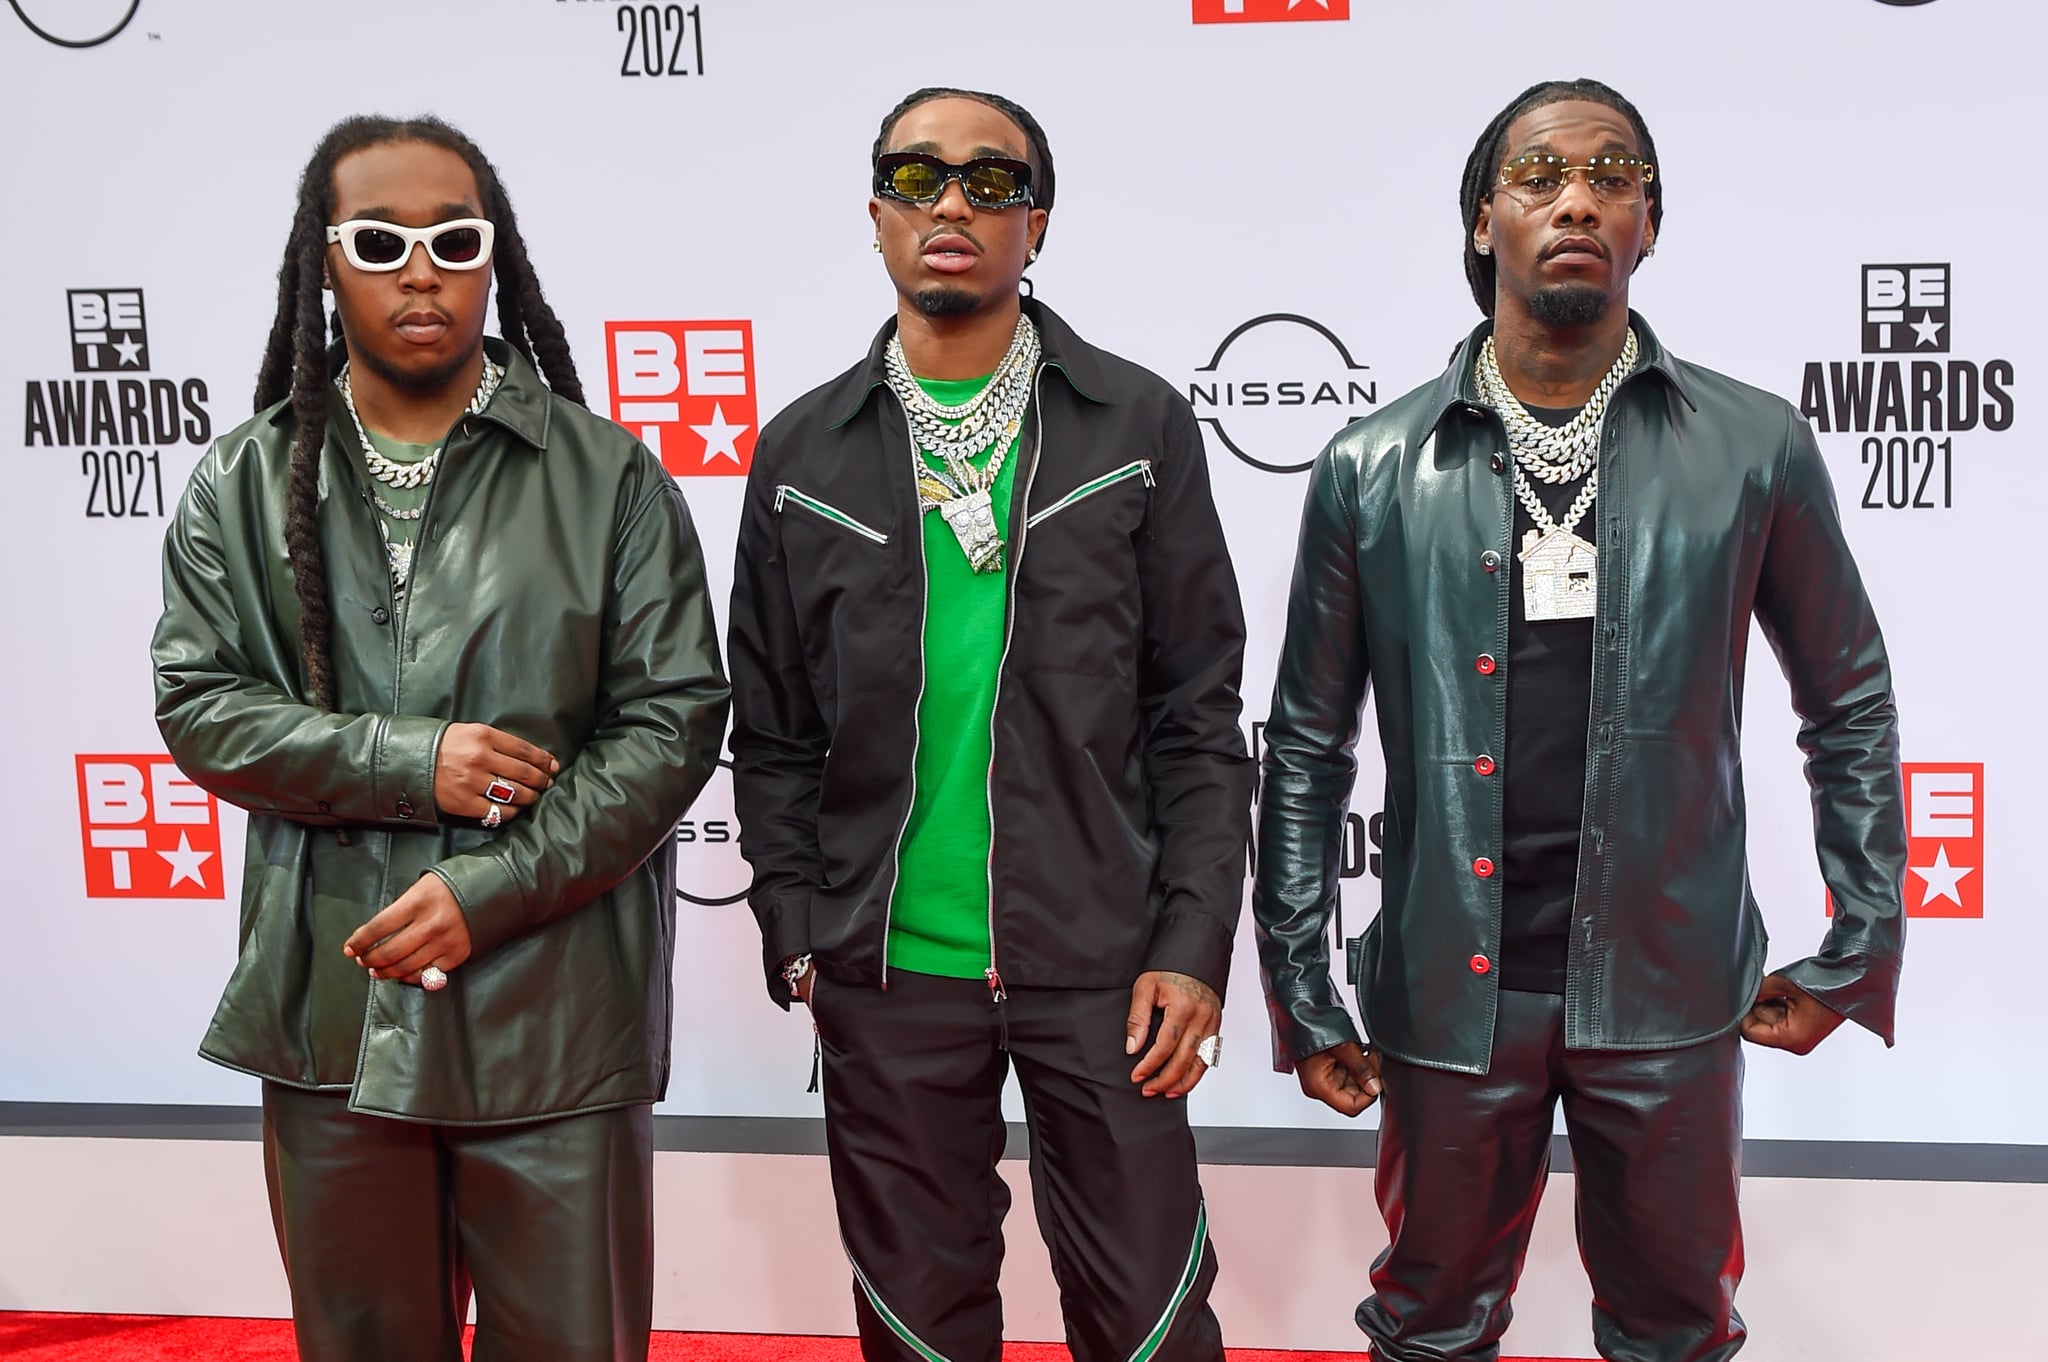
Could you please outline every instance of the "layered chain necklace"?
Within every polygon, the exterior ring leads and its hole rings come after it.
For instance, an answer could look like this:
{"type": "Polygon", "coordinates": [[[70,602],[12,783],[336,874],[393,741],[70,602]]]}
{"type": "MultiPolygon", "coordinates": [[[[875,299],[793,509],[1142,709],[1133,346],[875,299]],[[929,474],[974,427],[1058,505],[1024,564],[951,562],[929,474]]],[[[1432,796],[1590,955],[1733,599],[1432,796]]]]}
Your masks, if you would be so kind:
{"type": "Polygon", "coordinates": [[[1524,534],[1519,554],[1526,618],[1532,622],[1592,618],[1597,604],[1597,547],[1574,533],[1598,496],[1598,459],[1605,412],[1614,390],[1635,367],[1640,352],[1636,333],[1630,327],[1621,353],[1579,413],[1565,426],[1552,427],[1533,417],[1513,394],[1502,375],[1491,335],[1482,345],[1475,376],[1482,400],[1502,417],[1513,453],[1512,489],[1536,526],[1524,534]],[[1561,522],[1554,519],[1535,492],[1533,481],[1559,486],[1585,479],[1561,522]]]}
{"type": "MultiPolygon", "coordinates": [[[[412,490],[430,487],[437,473],[442,450],[439,446],[423,459],[409,463],[388,458],[374,447],[362,423],[353,400],[350,369],[347,363],[336,381],[347,410],[355,426],[368,472],[377,482],[395,489],[412,490]]],[[[378,523],[388,561],[395,599],[403,597],[407,588],[416,540],[397,540],[383,518],[378,523]]],[[[505,368],[486,355],[479,385],[466,410],[474,415],[484,410],[504,378],[505,368]]],[[[402,523],[418,522],[423,516],[425,507],[401,508],[390,503],[372,487],[372,500],[383,517],[402,523]]]]}
{"type": "Polygon", "coordinates": [[[1004,545],[993,515],[992,489],[1021,427],[1042,349],[1037,330],[1021,313],[1009,348],[988,383],[971,400],[953,407],[939,402],[924,391],[910,371],[899,338],[892,337],[886,350],[887,383],[906,411],[914,443],[937,457],[937,465],[913,452],[921,513],[937,508],[954,533],[972,569],[978,573],[1002,571],[1004,545]],[[977,470],[972,460],[994,448],[984,468],[977,470]]]}

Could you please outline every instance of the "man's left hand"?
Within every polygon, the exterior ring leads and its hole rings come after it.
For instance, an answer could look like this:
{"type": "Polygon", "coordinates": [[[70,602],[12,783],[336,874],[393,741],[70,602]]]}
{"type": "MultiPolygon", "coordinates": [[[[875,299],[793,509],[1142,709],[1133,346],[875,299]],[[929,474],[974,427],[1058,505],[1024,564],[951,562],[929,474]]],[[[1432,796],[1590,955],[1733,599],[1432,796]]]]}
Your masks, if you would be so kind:
{"type": "Polygon", "coordinates": [[[449,972],[469,958],[472,946],[466,918],[448,886],[437,874],[423,874],[404,894],[357,929],[344,944],[344,953],[369,970],[371,978],[417,985],[421,971],[432,965],[449,972]]]}
{"type": "Polygon", "coordinates": [[[1741,1035],[1752,1043],[1804,1055],[1823,1042],[1846,1018],[1830,1008],[1782,975],[1770,974],[1762,981],[1756,1000],[1740,1024],[1741,1035]]]}
{"type": "Polygon", "coordinates": [[[1143,1096],[1181,1097],[1194,1088],[1208,1070],[1195,1051],[1203,1039],[1218,1032],[1221,1013],[1221,997],[1205,983],[1188,975],[1164,971],[1146,971],[1135,981],[1127,1023],[1126,1054],[1135,1054],[1143,1044],[1155,1011],[1163,1011],[1156,1038],[1132,1072],[1130,1080],[1143,1085],[1143,1096]]]}

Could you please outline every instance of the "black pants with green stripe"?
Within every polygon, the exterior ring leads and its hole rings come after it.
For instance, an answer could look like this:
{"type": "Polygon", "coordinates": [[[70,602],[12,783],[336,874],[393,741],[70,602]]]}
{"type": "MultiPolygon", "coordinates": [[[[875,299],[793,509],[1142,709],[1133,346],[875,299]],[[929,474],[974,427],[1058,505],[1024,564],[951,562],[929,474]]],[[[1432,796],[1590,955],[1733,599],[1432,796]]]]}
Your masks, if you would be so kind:
{"type": "Polygon", "coordinates": [[[1010,1192],[995,1169],[1006,1140],[999,1099],[1008,1069],[1017,1069],[1031,1136],[1031,1180],[1039,1224],[1060,1290],[1069,1346],[1076,1362],[1221,1362],[1221,1332],[1207,1299],[1216,1271],[1184,1101],[1142,1097],[1128,1076],[1134,1061],[1123,1053],[1128,990],[1015,989],[996,1004],[984,982],[894,972],[886,990],[818,983],[811,1003],[822,1041],[827,1139],[841,1234],[855,1273],[854,1296],[866,1362],[998,1362],[1003,1322],[997,1285],[1010,1192]]]}

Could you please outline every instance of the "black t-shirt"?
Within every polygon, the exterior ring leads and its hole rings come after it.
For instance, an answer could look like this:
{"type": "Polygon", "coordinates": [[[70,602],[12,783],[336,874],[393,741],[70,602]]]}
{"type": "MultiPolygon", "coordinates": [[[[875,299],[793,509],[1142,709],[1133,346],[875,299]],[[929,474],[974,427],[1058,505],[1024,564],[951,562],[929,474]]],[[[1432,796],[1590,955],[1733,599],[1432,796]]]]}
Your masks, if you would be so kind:
{"type": "MultiPolygon", "coordinates": [[[[1500,764],[1504,782],[1503,906],[1500,981],[1503,989],[1563,994],[1584,801],[1594,619],[1529,622],[1525,615],[1519,555],[1525,534],[1536,526],[1519,497],[1515,499],[1507,669],[1507,734],[1505,760],[1500,764]]],[[[1531,486],[1555,522],[1561,523],[1584,482],[1552,485],[1531,479],[1531,486]]],[[[1529,407],[1530,415],[1552,426],[1565,426],[1578,412],[1529,407]]],[[[1579,538],[1597,544],[1597,502],[1574,529],[1579,538]]]]}

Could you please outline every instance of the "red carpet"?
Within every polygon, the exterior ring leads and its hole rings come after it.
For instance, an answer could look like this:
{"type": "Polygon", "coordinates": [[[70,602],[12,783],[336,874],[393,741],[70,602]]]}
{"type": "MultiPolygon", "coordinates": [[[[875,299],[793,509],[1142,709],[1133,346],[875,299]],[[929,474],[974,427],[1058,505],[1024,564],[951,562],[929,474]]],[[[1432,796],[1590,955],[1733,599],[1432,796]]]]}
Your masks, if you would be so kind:
{"type": "MultiPolygon", "coordinates": [[[[85,1315],[0,1312],[0,1356],[12,1362],[293,1362],[295,1355],[288,1321],[118,1315],[85,1315]]],[[[767,1337],[728,1334],[655,1333],[651,1354],[652,1362],[860,1362],[851,1338],[767,1337]]],[[[1362,1362],[1364,1353],[1316,1353],[1231,1349],[1230,1362],[1362,1362]]],[[[1010,1344],[1003,1362],[1068,1362],[1065,1347],[1052,1344],[1010,1344]]],[[[1506,1362],[1534,1362],[1538,1359],[1502,1359],[1506,1362]]]]}

